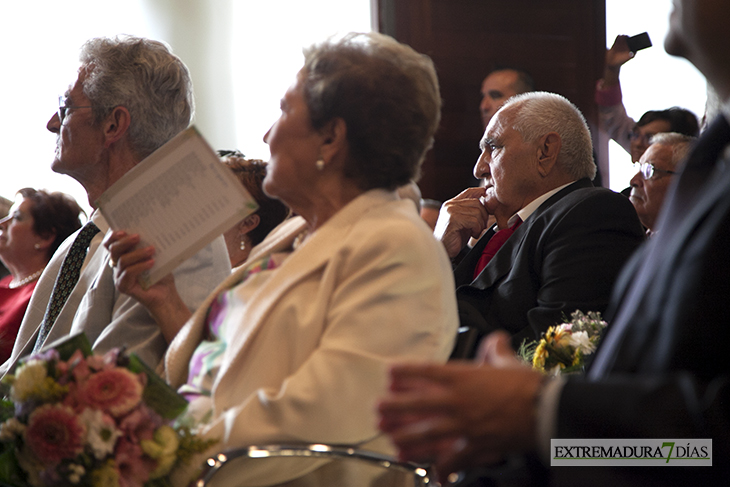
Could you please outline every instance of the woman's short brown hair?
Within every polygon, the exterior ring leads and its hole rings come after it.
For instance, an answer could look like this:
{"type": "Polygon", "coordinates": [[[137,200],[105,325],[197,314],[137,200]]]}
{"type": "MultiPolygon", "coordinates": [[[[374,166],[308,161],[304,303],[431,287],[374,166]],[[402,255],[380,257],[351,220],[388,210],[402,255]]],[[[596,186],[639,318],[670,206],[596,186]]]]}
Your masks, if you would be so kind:
{"type": "Polygon", "coordinates": [[[383,188],[394,189],[418,178],[422,161],[433,140],[433,136],[439,124],[441,102],[437,77],[433,63],[430,58],[387,36],[376,33],[359,34],[352,33],[338,40],[329,40],[304,50],[305,64],[300,74],[313,128],[318,129],[335,118],[342,118],[346,123],[350,157],[345,166],[345,176],[355,181],[361,189],[383,188]]]}
{"type": "Polygon", "coordinates": [[[47,253],[49,259],[65,239],[81,227],[81,222],[79,216],[83,211],[73,197],[60,192],[48,192],[42,189],[38,190],[31,188],[23,188],[16,193],[32,202],[30,212],[34,220],[33,231],[42,238],[55,234],[55,238],[47,253]]]}

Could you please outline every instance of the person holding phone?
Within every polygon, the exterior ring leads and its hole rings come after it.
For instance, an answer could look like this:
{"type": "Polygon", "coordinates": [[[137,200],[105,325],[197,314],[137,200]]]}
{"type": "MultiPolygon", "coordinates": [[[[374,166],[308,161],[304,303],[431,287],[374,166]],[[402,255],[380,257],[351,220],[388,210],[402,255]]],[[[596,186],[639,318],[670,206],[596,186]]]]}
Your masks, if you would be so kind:
{"type": "Polygon", "coordinates": [[[597,82],[595,97],[599,110],[601,128],[630,154],[633,162],[638,162],[642,155],[649,145],[649,139],[655,134],[665,132],[675,132],[694,137],[699,134],[699,124],[695,114],[683,108],[675,107],[664,110],[649,110],[637,122],[628,115],[622,101],[622,93],[619,78],[621,67],[635,56],[637,51],[652,46],[647,33],[643,33],[632,37],[621,35],[617,36],[611,48],[606,51],[605,65],[603,78],[597,82]]]}

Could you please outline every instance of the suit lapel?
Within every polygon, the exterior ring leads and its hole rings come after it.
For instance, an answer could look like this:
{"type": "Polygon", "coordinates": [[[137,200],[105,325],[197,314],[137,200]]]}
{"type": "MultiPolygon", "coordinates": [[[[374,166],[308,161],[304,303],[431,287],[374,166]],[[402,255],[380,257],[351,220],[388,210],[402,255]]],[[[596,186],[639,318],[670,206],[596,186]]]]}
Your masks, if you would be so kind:
{"type": "MultiPolygon", "coordinates": [[[[245,264],[238,268],[227,278],[207,297],[170,344],[165,360],[165,370],[168,382],[177,387],[187,381],[189,359],[201,340],[204,332],[207,314],[213,302],[220,293],[235,286],[242,278],[249,269],[245,264]]],[[[247,262],[256,262],[263,256],[274,252],[281,251],[290,247],[294,238],[306,228],[306,223],[301,217],[295,217],[284,222],[266,239],[258,246],[253,249],[247,262]]]]}
{"type": "Polygon", "coordinates": [[[495,233],[496,224],[487,230],[477,242],[475,246],[468,252],[454,270],[454,274],[455,282],[457,286],[471,283],[473,280],[473,276],[476,265],[483,252],[486,245],[495,233]]]}
{"type": "Polygon", "coordinates": [[[355,199],[337,213],[324,225],[315,232],[311,236],[298,250],[290,255],[281,266],[252,298],[246,310],[246,321],[254,323],[249,334],[236,334],[230,344],[222,362],[220,370],[214,385],[215,390],[225,378],[228,371],[233,370],[238,359],[245,356],[246,352],[255,342],[254,334],[266,322],[266,318],[273,308],[292,287],[327,264],[332,257],[333,243],[343,241],[351,229],[367,211],[398,198],[394,193],[382,190],[372,190],[355,199]]]}
{"type": "MultiPolygon", "coordinates": [[[[397,199],[395,193],[382,190],[372,190],[355,199],[337,213],[323,226],[319,229],[296,251],[292,253],[253,296],[245,312],[247,322],[252,324],[249,334],[236,334],[229,345],[214,385],[214,390],[224,380],[227,372],[233,368],[236,361],[245,354],[247,350],[255,341],[254,336],[259,328],[266,323],[266,319],[273,308],[292,287],[327,264],[332,257],[333,242],[342,242],[353,226],[361,219],[362,215],[376,207],[397,199]]],[[[205,314],[213,299],[209,299],[201,312],[203,322],[196,326],[201,330],[196,333],[194,343],[185,355],[185,371],[191,354],[198,345],[204,324],[205,314]]],[[[304,227],[291,226],[287,235],[281,238],[278,247],[283,243],[290,246],[292,242],[304,227]]],[[[257,251],[253,258],[271,253],[273,246],[257,251]]],[[[227,280],[229,288],[238,283],[235,279],[227,280]]],[[[219,292],[228,287],[219,285],[219,292]]]]}
{"type": "MultiPolygon", "coordinates": [[[[515,231],[494,256],[477,278],[470,283],[472,287],[483,290],[492,286],[503,277],[511,271],[514,262],[518,257],[527,239],[535,237],[531,231],[536,222],[545,212],[566,195],[578,189],[591,187],[592,183],[585,177],[569,185],[550,197],[537,208],[515,231]]],[[[482,252],[476,253],[478,245],[464,258],[471,257],[474,263],[470,268],[473,273],[477,261],[482,252]],[[476,258],[472,258],[472,254],[476,254],[476,258]]],[[[482,251],[486,245],[486,241],[482,244],[487,236],[491,238],[493,231],[491,235],[485,235],[479,242],[482,251]]]]}

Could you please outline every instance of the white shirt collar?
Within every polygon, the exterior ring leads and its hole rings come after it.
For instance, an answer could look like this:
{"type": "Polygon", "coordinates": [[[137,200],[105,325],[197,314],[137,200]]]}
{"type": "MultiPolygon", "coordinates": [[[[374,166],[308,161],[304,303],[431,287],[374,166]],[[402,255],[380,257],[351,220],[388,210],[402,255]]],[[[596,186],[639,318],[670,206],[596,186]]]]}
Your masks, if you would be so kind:
{"type": "Polygon", "coordinates": [[[553,190],[547,192],[530,202],[508,220],[508,226],[512,226],[518,217],[524,222],[542,203],[561,190],[569,185],[574,183],[576,181],[571,181],[571,182],[553,189],[553,190]]]}

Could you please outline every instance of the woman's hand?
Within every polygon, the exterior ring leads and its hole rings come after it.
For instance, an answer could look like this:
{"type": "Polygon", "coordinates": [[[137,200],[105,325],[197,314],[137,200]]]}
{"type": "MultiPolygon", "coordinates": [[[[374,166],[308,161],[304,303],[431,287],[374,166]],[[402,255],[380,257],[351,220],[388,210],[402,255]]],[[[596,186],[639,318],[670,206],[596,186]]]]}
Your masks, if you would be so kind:
{"type": "Polygon", "coordinates": [[[139,248],[140,238],[137,234],[130,235],[123,231],[115,231],[106,236],[103,243],[110,254],[110,264],[114,270],[114,280],[116,288],[121,292],[132,297],[145,306],[160,327],[163,334],[169,343],[191,315],[190,311],[182,300],[177,291],[173,275],[169,274],[147,289],[143,288],[139,281],[140,275],[151,268],[155,263],[154,259],[155,249],[151,246],[139,248]]]}

